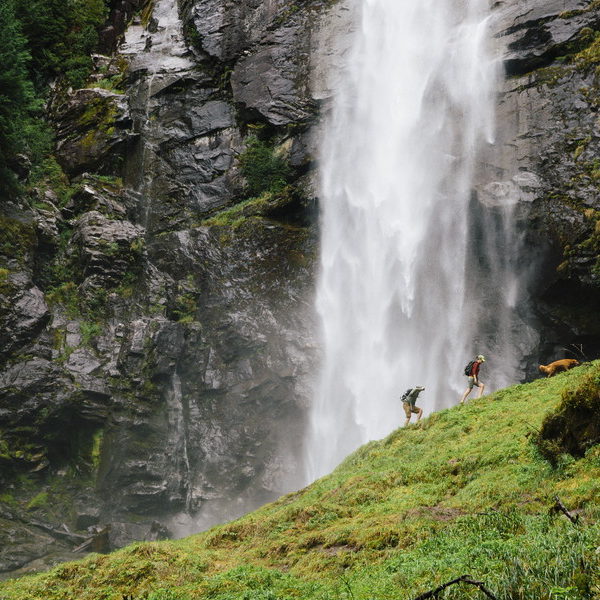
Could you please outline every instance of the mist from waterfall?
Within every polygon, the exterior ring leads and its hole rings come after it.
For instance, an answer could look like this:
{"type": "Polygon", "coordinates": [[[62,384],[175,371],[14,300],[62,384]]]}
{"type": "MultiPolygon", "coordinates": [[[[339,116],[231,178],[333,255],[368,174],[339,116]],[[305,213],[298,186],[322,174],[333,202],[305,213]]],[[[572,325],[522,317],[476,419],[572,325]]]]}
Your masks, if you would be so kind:
{"type": "Polygon", "coordinates": [[[510,206],[502,209],[489,225],[498,231],[482,233],[480,248],[472,234],[473,214],[478,213],[472,191],[478,149],[493,142],[497,64],[489,38],[489,3],[485,0],[448,1],[364,0],[346,72],[322,135],[321,173],[322,239],[317,305],[322,327],[323,359],[306,448],[308,481],[329,472],[350,452],[366,441],[383,437],[405,421],[399,397],[406,388],[423,384],[426,388],[418,402],[427,412],[456,404],[464,388],[463,365],[478,352],[491,353],[486,367],[493,369],[496,388],[515,379],[515,365],[511,345],[514,341],[512,316],[521,283],[511,268],[511,259],[500,258],[515,241],[510,206]],[[480,285],[476,278],[482,263],[487,263],[492,285],[480,285]],[[494,314],[496,330],[490,336],[484,320],[494,314]],[[469,250],[469,240],[475,241],[476,257],[469,250]]]}

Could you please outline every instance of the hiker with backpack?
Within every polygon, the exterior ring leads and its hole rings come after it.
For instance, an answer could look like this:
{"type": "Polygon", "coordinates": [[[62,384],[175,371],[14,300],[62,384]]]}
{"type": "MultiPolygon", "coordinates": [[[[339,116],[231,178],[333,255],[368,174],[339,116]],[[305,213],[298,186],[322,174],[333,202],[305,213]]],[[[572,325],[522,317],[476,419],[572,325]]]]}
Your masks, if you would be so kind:
{"type": "Polygon", "coordinates": [[[406,417],[405,426],[409,424],[412,414],[417,414],[417,422],[419,421],[423,413],[422,409],[415,406],[416,401],[420,393],[426,389],[420,385],[413,388],[410,388],[403,394],[401,398],[406,417]]]}
{"type": "Polygon", "coordinates": [[[485,357],[482,355],[478,355],[475,359],[469,362],[464,369],[464,373],[468,378],[468,386],[463,395],[460,401],[460,404],[464,404],[465,400],[472,390],[474,386],[479,388],[479,393],[477,397],[478,399],[482,396],[485,386],[482,382],[479,381],[479,371],[481,364],[485,362],[485,357]]]}

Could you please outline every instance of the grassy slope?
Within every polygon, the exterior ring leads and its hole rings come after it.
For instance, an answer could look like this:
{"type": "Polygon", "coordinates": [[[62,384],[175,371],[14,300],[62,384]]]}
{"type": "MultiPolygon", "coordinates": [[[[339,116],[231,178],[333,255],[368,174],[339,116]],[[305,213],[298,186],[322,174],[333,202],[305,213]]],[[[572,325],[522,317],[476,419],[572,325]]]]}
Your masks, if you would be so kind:
{"type": "MultiPolygon", "coordinates": [[[[233,522],[177,542],[139,543],[107,556],[92,555],[80,562],[61,565],[48,573],[0,584],[0,600],[122,599],[125,594],[150,600],[217,599],[278,600],[303,598],[363,600],[410,599],[442,582],[467,573],[482,580],[501,600],[559,598],[574,600],[600,597],[600,525],[595,524],[600,513],[600,445],[593,448],[579,461],[566,456],[554,470],[538,454],[528,435],[539,427],[545,414],[557,406],[564,390],[577,388],[586,377],[600,378],[600,360],[555,377],[509,388],[466,405],[436,413],[421,425],[398,430],[382,441],[369,443],[351,456],[333,473],[304,489],[233,522]],[[568,508],[579,510],[583,524],[574,527],[564,516],[549,515],[556,493],[568,508]]],[[[449,587],[443,598],[483,598],[475,587],[462,585],[449,587]]]]}

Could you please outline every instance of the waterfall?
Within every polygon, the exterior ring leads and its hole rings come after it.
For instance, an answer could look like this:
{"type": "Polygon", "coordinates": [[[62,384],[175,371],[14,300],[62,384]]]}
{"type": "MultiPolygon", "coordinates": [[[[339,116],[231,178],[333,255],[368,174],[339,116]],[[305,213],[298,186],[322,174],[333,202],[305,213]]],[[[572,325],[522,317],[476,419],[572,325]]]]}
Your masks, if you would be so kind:
{"type": "Polygon", "coordinates": [[[486,368],[502,373],[506,381],[515,376],[515,366],[508,359],[516,289],[495,294],[493,285],[483,286],[478,279],[482,263],[494,264],[489,274],[500,287],[518,282],[507,273],[511,262],[498,259],[495,254],[507,251],[513,223],[504,208],[498,220],[508,235],[498,230],[479,246],[470,228],[475,227],[480,212],[472,190],[479,147],[493,142],[497,65],[489,38],[489,3],[485,0],[448,1],[364,0],[344,78],[338,87],[322,137],[320,193],[322,206],[321,259],[316,307],[322,323],[323,360],[307,443],[307,476],[309,481],[331,470],[343,457],[368,440],[384,437],[405,420],[399,397],[406,388],[423,384],[426,388],[418,402],[427,412],[456,404],[464,387],[463,365],[478,352],[490,353],[486,368]],[[494,325],[504,330],[491,332],[484,319],[489,314],[497,315],[494,325]]]}
{"type": "Polygon", "coordinates": [[[178,374],[174,373],[172,377],[172,384],[167,397],[168,436],[165,451],[165,455],[170,462],[168,477],[170,486],[170,495],[172,499],[185,498],[185,510],[189,513],[192,503],[192,471],[188,451],[188,439],[186,405],[183,398],[181,386],[181,380],[178,374]]]}
{"type": "Polygon", "coordinates": [[[152,112],[164,103],[158,96],[163,90],[194,69],[195,64],[186,45],[179,13],[177,0],[157,0],[152,7],[152,12],[149,22],[145,25],[140,21],[130,25],[127,30],[124,41],[119,48],[119,53],[128,59],[130,75],[135,75],[135,82],[129,92],[132,111],[135,115],[136,131],[142,136],[137,158],[129,161],[134,165],[129,176],[130,192],[138,197],[140,220],[147,231],[160,230],[162,223],[151,222],[154,200],[153,188],[160,184],[156,176],[156,165],[159,146],[168,136],[168,124],[161,120],[152,121],[152,112]]]}

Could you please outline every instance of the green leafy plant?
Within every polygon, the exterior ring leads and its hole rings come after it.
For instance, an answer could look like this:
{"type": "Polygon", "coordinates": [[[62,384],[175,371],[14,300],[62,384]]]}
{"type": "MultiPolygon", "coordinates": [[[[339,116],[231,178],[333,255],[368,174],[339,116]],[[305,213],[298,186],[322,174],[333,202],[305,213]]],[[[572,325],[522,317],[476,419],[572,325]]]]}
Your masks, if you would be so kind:
{"type": "Polygon", "coordinates": [[[102,327],[100,323],[96,322],[88,323],[90,322],[81,322],[79,326],[82,338],[82,344],[88,346],[89,346],[92,340],[101,334],[102,330],[102,327]]]}
{"type": "Polygon", "coordinates": [[[291,175],[291,169],[287,161],[276,150],[273,146],[255,136],[250,136],[246,141],[246,147],[239,157],[239,161],[242,174],[246,180],[246,187],[248,195],[258,196],[265,192],[275,192],[285,187],[291,175]]]}

